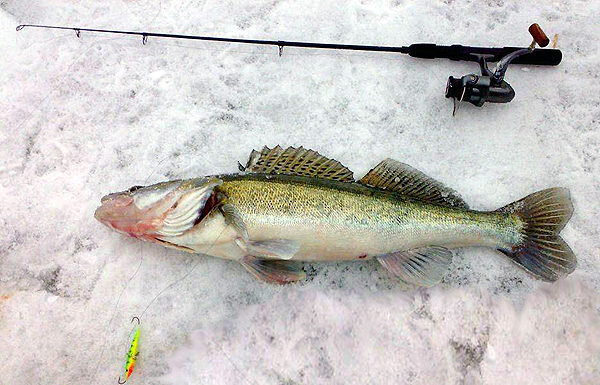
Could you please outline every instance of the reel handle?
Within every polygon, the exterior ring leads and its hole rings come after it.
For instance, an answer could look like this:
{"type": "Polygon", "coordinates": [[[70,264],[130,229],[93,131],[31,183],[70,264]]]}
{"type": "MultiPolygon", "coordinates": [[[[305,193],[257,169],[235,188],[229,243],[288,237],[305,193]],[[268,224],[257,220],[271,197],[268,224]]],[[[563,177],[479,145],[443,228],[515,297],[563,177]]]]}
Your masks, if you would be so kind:
{"type": "Polygon", "coordinates": [[[549,39],[540,26],[536,23],[533,23],[528,29],[528,30],[531,35],[536,43],[541,47],[545,47],[549,44],[550,40],[549,39]]]}

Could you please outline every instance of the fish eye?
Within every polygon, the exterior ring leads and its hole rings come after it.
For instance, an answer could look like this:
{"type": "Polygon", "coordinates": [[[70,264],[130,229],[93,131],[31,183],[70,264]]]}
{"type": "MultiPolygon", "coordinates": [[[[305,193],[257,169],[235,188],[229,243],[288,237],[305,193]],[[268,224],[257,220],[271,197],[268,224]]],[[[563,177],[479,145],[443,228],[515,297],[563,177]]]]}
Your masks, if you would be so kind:
{"type": "Polygon", "coordinates": [[[143,187],[144,186],[139,186],[138,185],[131,187],[128,191],[129,193],[134,192],[139,189],[143,187]]]}

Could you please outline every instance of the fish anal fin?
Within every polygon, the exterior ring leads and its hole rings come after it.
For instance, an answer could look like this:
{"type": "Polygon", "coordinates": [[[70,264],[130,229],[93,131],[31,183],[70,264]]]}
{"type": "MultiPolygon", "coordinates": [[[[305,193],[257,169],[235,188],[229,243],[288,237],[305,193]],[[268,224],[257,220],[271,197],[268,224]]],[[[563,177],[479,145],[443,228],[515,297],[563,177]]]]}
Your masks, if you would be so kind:
{"type": "Polygon", "coordinates": [[[429,287],[434,285],[440,281],[451,264],[452,258],[452,252],[446,248],[439,246],[430,246],[405,251],[401,251],[377,256],[378,261],[389,271],[403,281],[407,283],[419,286],[429,287]]]}
{"type": "Polygon", "coordinates": [[[268,283],[281,284],[285,284],[301,280],[306,278],[306,273],[302,270],[300,265],[296,262],[277,260],[267,260],[250,256],[244,256],[240,262],[250,273],[260,280],[268,283]]]}
{"type": "Polygon", "coordinates": [[[344,182],[354,182],[353,172],[339,162],[333,159],[327,158],[312,150],[301,147],[297,148],[291,147],[284,149],[278,146],[271,149],[266,146],[260,151],[253,150],[246,165],[243,169],[247,172],[254,173],[295,175],[297,176],[312,177],[333,180],[344,182]]]}
{"type": "Polygon", "coordinates": [[[360,179],[359,183],[384,190],[395,192],[404,195],[423,201],[436,204],[462,208],[468,208],[468,206],[458,193],[420,171],[408,165],[392,159],[388,158],[379,163],[376,167],[369,171],[364,177],[360,179]]]}

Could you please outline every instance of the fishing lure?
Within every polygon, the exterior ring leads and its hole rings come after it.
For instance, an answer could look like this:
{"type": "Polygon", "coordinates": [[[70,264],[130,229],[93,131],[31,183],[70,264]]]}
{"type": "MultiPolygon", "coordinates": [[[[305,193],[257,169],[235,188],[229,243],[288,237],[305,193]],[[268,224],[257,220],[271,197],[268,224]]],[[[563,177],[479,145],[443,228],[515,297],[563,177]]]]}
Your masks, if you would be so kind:
{"type": "Polygon", "coordinates": [[[140,321],[138,317],[133,317],[131,322],[137,321],[138,325],[135,327],[133,336],[128,353],[127,354],[126,361],[124,369],[124,374],[125,380],[121,381],[121,376],[119,376],[118,384],[125,384],[132,374],[134,370],[137,361],[137,357],[139,353],[138,349],[138,345],[140,334],[140,321]]]}

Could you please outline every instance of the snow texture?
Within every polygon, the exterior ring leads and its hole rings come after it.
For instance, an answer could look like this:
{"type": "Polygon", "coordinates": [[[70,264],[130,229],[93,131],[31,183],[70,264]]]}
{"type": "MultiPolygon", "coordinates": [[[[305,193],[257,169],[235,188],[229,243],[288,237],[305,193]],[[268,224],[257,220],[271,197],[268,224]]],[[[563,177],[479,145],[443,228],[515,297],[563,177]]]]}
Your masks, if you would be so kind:
{"type": "Polygon", "coordinates": [[[130,384],[600,384],[600,114],[599,49],[600,1],[343,1],[286,0],[230,1],[64,1],[1,0],[0,5],[0,279],[0,384],[113,384],[123,368],[133,316],[142,316],[141,354],[130,384]],[[251,149],[279,144],[309,147],[341,161],[360,176],[384,157],[406,162],[459,191],[474,209],[494,209],[544,187],[565,186],[571,190],[576,212],[562,234],[578,256],[580,266],[568,278],[553,284],[536,281],[497,252],[486,249],[459,249],[443,283],[431,289],[406,291],[374,261],[307,265],[308,281],[279,288],[258,282],[237,263],[174,251],[129,239],[107,229],[92,217],[102,195],[138,184],[235,171],[237,160],[244,162],[251,149]],[[538,21],[551,36],[557,32],[565,60],[557,68],[511,67],[507,77],[518,95],[509,105],[464,106],[453,119],[449,100],[442,97],[447,77],[478,71],[476,63],[419,60],[392,54],[333,52],[285,48],[281,58],[275,48],[152,39],[144,46],[139,38],[83,33],[78,40],[72,31],[14,30],[20,22],[276,39],[392,45],[426,42],[505,46],[529,44],[528,24],[538,21]]]}

